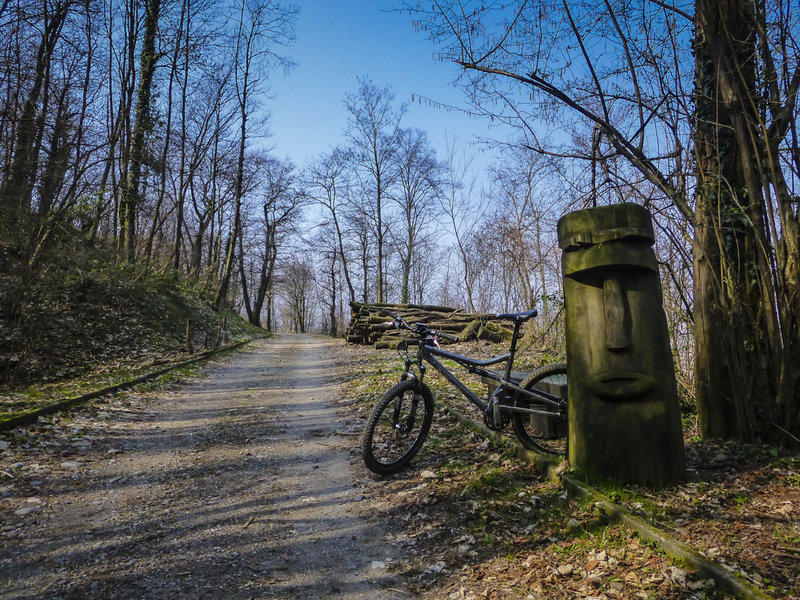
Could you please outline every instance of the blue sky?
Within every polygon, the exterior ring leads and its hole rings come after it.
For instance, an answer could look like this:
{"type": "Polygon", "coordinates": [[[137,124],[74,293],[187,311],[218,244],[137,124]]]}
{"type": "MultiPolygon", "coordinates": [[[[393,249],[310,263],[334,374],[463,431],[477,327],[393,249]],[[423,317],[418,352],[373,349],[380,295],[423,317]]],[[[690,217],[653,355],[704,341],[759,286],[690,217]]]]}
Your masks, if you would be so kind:
{"type": "MultiPolygon", "coordinates": [[[[434,59],[436,48],[421,34],[414,31],[409,14],[392,12],[393,0],[294,0],[301,10],[296,26],[297,42],[288,52],[298,64],[288,75],[275,76],[272,83],[274,98],[268,104],[271,114],[270,129],[273,135],[270,141],[276,155],[290,158],[299,166],[340,142],[348,119],[343,104],[345,94],[356,91],[358,76],[369,76],[379,87],[390,86],[397,100],[410,104],[402,124],[426,130],[441,160],[446,157],[446,135],[460,146],[468,145],[475,136],[505,138],[505,132],[491,127],[488,121],[418,103],[411,104],[412,96],[423,96],[449,105],[466,106],[462,92],[451,85],[458,75],[458,66],[434,59]]],[[[476,169],[491,163],[491,155],[474,148],[476,169]]]]}

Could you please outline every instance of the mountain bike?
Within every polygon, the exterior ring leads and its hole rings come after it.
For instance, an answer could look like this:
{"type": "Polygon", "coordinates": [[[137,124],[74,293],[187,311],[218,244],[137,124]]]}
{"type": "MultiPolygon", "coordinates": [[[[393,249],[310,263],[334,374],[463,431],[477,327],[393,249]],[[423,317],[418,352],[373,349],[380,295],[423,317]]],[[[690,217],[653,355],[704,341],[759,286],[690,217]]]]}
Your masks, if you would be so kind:
{"type": "Polygon", "coordinates": [[[419,451],[428,434],[433,416],[434,402],[431,390],[424,382],[427,362],[483,413],[483,421],[489,429],[499,431],[511,424],[516,437],[526,449],[564,456],[567,450],[567,366],[561,363],[541,367],[524,377],[514,374],[513,366],[521,325],[538,314],[535,309],[525,312],[499,314],[496,318],[513,323],[513,332],[508,353],[485,360],[480,360],[441,349],[439,340],[458,341],[457,337],[429,328],[423,323],[409,324],[400,316],[384,310],[384,314],[393,318],[390,326],[411,332],[415,339],[405,339],[397,346],[404,363],[404,371],[399,382],[385,392],[369,416],[361,440],[362,457],[367,467],[376,474],[389,474],[405,468],[419,451]],[[458,378],[440,359],[454,362],[473,374],[495,383],[496,387],[483,400],[458,378]],[[504,362],[506,367],[502,371],[488,368],[504,362]],[[409,348],[416,345],[416,354],[409,348]]]}

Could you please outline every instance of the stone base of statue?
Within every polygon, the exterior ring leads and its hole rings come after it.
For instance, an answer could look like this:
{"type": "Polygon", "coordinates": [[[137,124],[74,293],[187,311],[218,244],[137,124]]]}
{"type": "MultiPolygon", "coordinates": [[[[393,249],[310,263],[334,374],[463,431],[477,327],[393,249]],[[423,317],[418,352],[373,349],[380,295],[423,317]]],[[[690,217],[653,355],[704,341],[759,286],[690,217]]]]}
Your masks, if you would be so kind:
{"type": "Polygon", "coordinates": [[[657,263],[652,247],[654,236],[649,211],[635,204],[620,204],[577,211],[566,215],[558,223],[559,245],[563,251],[562,264],[565,292],[569,411],[569,463],[591,480],[663,486],[678,482],[684,476],[684,454],[679,405],[657,263]]]}

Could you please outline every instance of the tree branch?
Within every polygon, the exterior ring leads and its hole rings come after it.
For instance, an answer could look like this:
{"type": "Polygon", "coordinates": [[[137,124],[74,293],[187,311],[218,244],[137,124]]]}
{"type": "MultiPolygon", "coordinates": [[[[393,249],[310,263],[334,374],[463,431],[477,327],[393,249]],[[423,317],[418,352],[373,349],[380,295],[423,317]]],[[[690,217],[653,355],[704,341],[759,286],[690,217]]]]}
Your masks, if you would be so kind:
{"type": "Polygon", "coordinates": [[[643,151],[635,146],[617,129],[606,119],[602,118],[581,105],[563,91],[544,79],[531,72],[526,76],[500,69],[486,67],[470,62],[458,62],[462,68],[513,79],[533,87],[558,100],[592,122],[597,124],[608,138],[614,148],[634,166],[652,183],[664,192],[675,205],[687,221],[694,224],[694,212],[681,192],[675,188],[657,167],[650,158],[644,155],[643,151]]]}
{"type": "Polygon", "coordinates": [[[673,5],[667,3],[660,0],[649,0],[649,1],[666,10],[668,10],[692,22],[694,20],[694,16],[680,9],[673,5]]]}

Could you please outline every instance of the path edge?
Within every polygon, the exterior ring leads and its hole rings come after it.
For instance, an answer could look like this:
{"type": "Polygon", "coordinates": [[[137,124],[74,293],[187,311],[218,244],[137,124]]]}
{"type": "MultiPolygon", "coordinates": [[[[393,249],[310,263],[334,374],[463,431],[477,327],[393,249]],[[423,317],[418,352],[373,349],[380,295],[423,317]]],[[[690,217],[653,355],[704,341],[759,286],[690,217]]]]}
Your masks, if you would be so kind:
{"type": "Polygon", "coordinates": [[[0,421],[0,432],[31,424],[37,421],[39,417],[52,414],[73,408],[91,400],[119,391],[131,388],[137,385],[165,374],[169,372],[239,348],[252,342],[265,338],[267,336],[260,336],[255,338],[251,338],[223,346],[219,348],[204,351],[190,358],[122,382],[80,395],[64,399],[0,421]]]}

